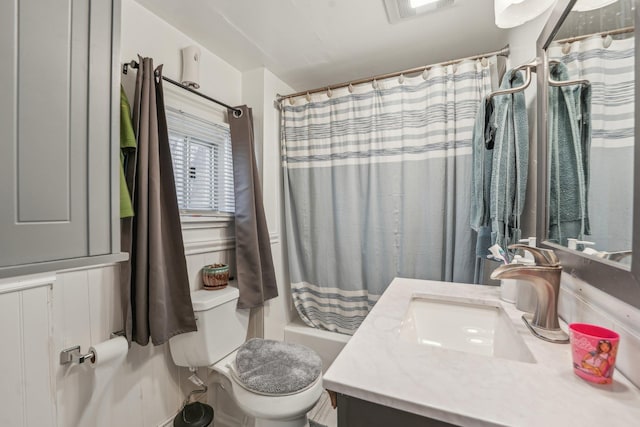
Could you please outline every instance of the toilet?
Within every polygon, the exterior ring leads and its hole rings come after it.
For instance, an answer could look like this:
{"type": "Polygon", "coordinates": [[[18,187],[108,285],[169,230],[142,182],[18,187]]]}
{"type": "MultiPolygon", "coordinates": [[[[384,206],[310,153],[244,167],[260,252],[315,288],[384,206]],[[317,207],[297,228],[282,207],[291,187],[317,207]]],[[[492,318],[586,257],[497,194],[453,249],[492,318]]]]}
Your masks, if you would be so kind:
{"type": "Polygon", "coordinates": [[[243,411],[256,419],[256,427],[303,427],[308,425],[306,414],[318,401],[322,393],[322,364],[319,356],[309,349],[300,345],[269,340],[253,339],[245,343],[249,321],[249,310],[236,308],[239,292],[235,287],[229,287],[217,291],[203,290],[192,292],[191,297],[198,331],[173,336],[169,342],[171,354],[176,365],[191,368],[208,367],[225,377],[232,386],[227,390],[243,411]],[[267,369],[273,365],[279,368],[265,380],[250,381],[254,370],[267,369]],[[251,360],[254,351],[256,355],[256,361],[251,360]],[[236,364],[236,356],[241,364],[236,364]]]}

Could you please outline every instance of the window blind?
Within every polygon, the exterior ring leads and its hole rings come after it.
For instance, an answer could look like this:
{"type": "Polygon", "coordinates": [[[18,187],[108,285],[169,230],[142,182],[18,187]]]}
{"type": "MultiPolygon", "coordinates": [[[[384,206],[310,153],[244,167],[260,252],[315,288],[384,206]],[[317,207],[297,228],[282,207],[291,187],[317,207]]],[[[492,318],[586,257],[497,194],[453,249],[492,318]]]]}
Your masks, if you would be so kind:
{"type": "Polygon", "coordinates": [[[230,132],[227,124],[212,122],[167,106],[166,113],[170,145],[173,162],[174,172],[179,209],[184,212],[205,211],[234,213],[234,205],[233,167],[230,132]]]}

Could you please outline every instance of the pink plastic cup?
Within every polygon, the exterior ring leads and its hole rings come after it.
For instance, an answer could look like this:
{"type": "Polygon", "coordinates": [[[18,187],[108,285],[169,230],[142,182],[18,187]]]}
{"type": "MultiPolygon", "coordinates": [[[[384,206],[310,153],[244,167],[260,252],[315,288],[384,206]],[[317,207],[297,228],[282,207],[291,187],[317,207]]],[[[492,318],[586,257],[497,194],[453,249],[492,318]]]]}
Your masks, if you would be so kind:
{"type": "Polygon", "coordinates": [[[573,366],[575,374],[588,381],[601,384],[610,384],[612,381],[612,376],[619,344],[619,334],[611,330],[595,325],[580,323],[573,323],[569,325],[569,332],[572,351],[573,366]]]}

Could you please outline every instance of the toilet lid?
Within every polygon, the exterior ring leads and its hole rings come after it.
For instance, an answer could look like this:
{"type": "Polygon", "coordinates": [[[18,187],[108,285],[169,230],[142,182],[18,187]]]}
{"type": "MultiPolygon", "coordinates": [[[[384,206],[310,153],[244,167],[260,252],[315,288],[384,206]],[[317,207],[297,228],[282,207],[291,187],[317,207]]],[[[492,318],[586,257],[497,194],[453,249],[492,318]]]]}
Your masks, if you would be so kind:
{"type": "Polygon", "coordinates": [[[238,379],[247,389],[261,393],[274,394],[290,394],[303,390],[315,382],[322,372],[322,362],[317,353],[305,346],[298,344],[287,343],[273,340],[254,338],[241,345],[236,354],[235,373],[238,379]]]}

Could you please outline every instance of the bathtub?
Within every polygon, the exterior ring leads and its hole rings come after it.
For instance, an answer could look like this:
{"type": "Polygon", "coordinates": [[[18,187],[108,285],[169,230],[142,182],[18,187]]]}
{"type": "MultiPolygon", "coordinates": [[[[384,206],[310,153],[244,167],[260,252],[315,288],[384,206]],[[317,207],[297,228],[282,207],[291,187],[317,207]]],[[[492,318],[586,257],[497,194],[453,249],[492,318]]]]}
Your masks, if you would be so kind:
{"type": "Polygon", "coordinates": [[[323,364],[323,374],[327,370],[332,363],[351,337],[351,336],[338,333],[313,328],[308,326],[301,319],[296,319],[284,327],[284,340],[287,342],[302,344],[316,351],[321,357],[323,364]]]}

